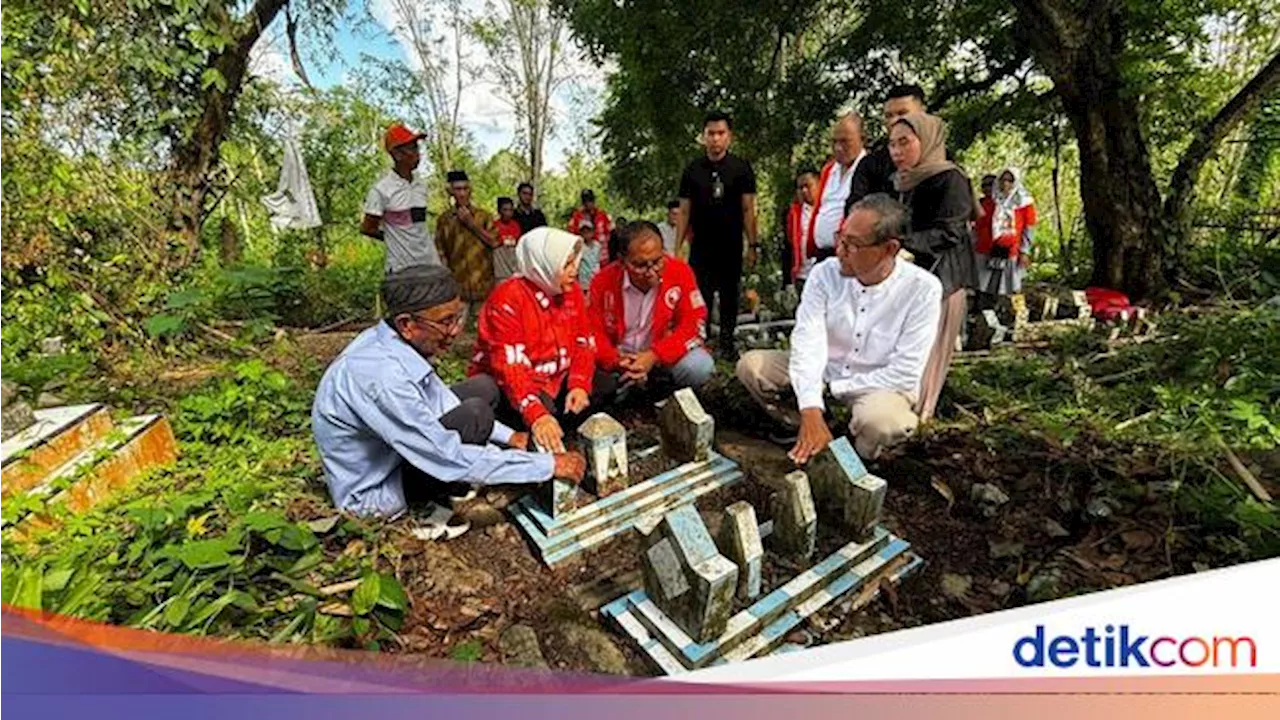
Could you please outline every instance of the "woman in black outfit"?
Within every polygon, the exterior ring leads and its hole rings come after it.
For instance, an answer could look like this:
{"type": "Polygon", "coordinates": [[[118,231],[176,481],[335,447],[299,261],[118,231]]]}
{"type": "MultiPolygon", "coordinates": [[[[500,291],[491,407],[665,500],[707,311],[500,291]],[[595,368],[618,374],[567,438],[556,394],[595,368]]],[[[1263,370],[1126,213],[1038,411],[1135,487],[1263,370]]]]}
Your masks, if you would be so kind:
{"type": "Polygon", "coordinates": [[[932,417],[965,316],[967,290],[978,285],[970,220],[974,218],[974,204],[970,181],[958,167],[946,159],[946,126],[940,118],[923,113],[912,113],[896,121],[890,131],[890,153],[896,167],[894,186],[900,200],[911,209],[911,231],[902,246],[915,256],[915,263],[937,275],[943,286],[942,310],[937,337],[922,379],[918,413],[922,422],[932,417]]]}

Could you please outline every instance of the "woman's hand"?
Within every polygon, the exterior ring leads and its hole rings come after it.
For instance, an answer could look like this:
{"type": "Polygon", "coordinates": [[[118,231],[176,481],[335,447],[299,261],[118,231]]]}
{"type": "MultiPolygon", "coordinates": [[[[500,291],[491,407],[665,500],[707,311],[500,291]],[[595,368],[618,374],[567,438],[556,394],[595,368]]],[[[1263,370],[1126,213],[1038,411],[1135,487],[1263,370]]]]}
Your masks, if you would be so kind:
{"type": "Polygon", "coordinates": [[[579,413],[586,409],[590,402],[589,396],[587,392],[581,388],[577,388],[570,391],[567,396],[565,408],[568,413],[575,414],[579,413]]]}
{"type": "Polygon", "coordinates": [[[563,442],[564,432],[560,425],[553,415],[547,414],[535,421],[531,429],[533,437],[541,449],[557,453],[566,452],[563,442]]]}

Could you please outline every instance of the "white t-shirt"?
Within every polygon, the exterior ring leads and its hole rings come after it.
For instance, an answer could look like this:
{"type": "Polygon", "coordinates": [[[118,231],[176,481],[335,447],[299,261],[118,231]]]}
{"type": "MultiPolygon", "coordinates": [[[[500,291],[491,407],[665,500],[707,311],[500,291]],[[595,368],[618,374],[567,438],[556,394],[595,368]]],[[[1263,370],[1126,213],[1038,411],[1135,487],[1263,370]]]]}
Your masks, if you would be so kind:
{"type": "Polygon", "coordinates": [[[411,181],[404,179],[393,170],[388,170],[374,185],[367,194],[363,210],[365,214],[380,217],[386,248],[386,269],[388,273],[416,265],[442,265],[434,240],[428,233],[426,210],[427,206],[427,191],[425,185],[416,177],[411,181]]]}
{"type": "Polygon", "coordinates": [[[817,247],[832,250],[836,244],[835,237],[844,218],[844,207],[851,191],[851,181],[857,167],[866,154],[864,149],[846,170],[838,163],[834,163],[819,201],[818,215],[814,229],[814,240],[817,247]]]}

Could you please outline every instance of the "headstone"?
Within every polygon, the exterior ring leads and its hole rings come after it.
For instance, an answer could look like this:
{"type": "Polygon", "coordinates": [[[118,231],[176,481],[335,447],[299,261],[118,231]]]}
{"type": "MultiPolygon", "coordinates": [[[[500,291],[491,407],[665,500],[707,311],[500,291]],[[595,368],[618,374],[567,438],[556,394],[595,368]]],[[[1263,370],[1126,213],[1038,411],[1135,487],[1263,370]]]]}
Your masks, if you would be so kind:
{"type": "Polygon", "coordinates": [[[40,343],[40,353],[44,355],[59,355],[64,353],[64,345],[63,336],[50,336],[52,337],[43,338],[40,343]]]}
{"type": "Polygon", "coordinates": [[[693,391],[684,387],[660,405],[658,419],[664,451],[668,457],[682,463],[707,460],[709,456],[714,436],[714,419],[705,412],[693,391]]]}
{"type": "Polygon", "coordinates": [[[549,514],[553,519],[561,517],[574,509],[574,500],[577,489],[575,485],[558,479],[553,479],[546,483],[543,492],[543,504],[547,509],[549,514]]]}
{"type": "Polygon", "coordinates": [[[742,600],[751,600],[760,595],[763,551],[759,526],[753,506],[745,501],[738,501],[725,508],[723,521],[720,528],[718,544],[722,553],[736,564],[738,569],[737,597],[742,600]]]}
{"type": "MultiPolygon", "coordinates": [[[[578,488],[574,484],[554,478],[542,485],[537,494],[548,514],[553,519],[559,518],[575,509],[575,498],[578,488]]],[[[531,437],[533,451],[550,453],[554,451],[544,447],[531,437]]]]}
{"type": "Polygon", "coordinates": [[[588,480],[587,490],[600,498],[626,488],[628,481],[626,430],[621,424],[606,413],[597,413],[585,421],[579,428],[582,448],[587,458],[588,480]]]}
{"type": "Polygon", "coordinates": [[[733,597],[738,586],[738,567],[719,552],[694,505],[685,505],[662,516],[659,522],[636,527],[643,537],[642,572],[646,593],[667,616],[696,642],[708,642],[722,635],[731,613],[733,597]]]}
{"type": "Polygon", "coordinates": [[[807,559],[813,554],[816,538],[817,515],[808,477],[803,471],[794,471],[785,476],[782,487],[773,499],[773,531],[771,536],[779,552],[796,559],[807,559]]]}
{"type": "Polygon", "coordinates": [[[833,441],[810,462],[809,477],[815,501],[820,508],[825,522],[831,522],[852,534],[853,540],[868,537],[879,521],[887,488],[885,481],[868,473],[861,459],[844,436],[833,441]]]}
{"type": "Polygon", "coordinates": [[[1057,300],[1056,315],[1044,319],[1063,319],[1084,320],[1092,317],[1092,308],[1084,291],[1073,290],[1060,293],[1057,300]]]}
{"type": "Polygon", "coordinates": [[[887,493],[887,483],[881,478],[867,474],[853,483],[848,503],[844,506],[846,525],[854,539],[866,539],[870,537],[879,523],[882,515],[884,500],[887,493]]]}
{"type": "Polygon", "coordinates": [[[1028,290],[1025,294],[1028,310],[1028,321],[1037,322],[1056,319],[1058,309],[1058,298],[1053,291],[1042,288],[1028,290]]]}
{"type": "Polygon", "coordinates": [[[1029,315],[1026,297],[1020,293],[1009,295],[997,298],[996,309],[996,315],[1002,325],[1011,329],[1015,329],[1027,324],[1029,315]]]}
{"type": "Polygon", "coordinates": [[[0,420],[0,438],[5,440],[36,423],[34,413],[30,406],[24,402],[18,402],[4,408],[0,420]]]}
{"type": "Polygon", "coordinates": [[[995,311],[991,310],[984,310],[979,316],[979,324],[984,326],[990,329],[990,346],[996,345],[1005,341],[1007,333],[1007,328],[999,319],[995,311]]]}
{"type": "Polygon", "coordinates": [[[994,312],[990,310],[985,310],[970,316],[967,349],[972,350],[988,350],[1003,339],[1004,329],[995,316],[994,312]]]}

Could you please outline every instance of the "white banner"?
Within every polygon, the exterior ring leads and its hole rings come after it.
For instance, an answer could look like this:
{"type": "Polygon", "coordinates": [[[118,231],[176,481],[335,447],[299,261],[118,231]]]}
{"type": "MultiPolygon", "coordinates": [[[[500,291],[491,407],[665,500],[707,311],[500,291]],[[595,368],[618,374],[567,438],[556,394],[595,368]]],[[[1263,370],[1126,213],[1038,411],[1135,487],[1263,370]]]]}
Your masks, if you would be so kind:
{"type": "MultiPolygon", "coordinates": [[[[1257,562],[860,639],[672,676],[673,680],[728,683],[1060,677],[1084,677],[1187,674],[1251,674],[1280,672],[1280,558],[1257,562]]],[[[924,592],[919,584],[906,583],[906,592],[924,592]]]]}

